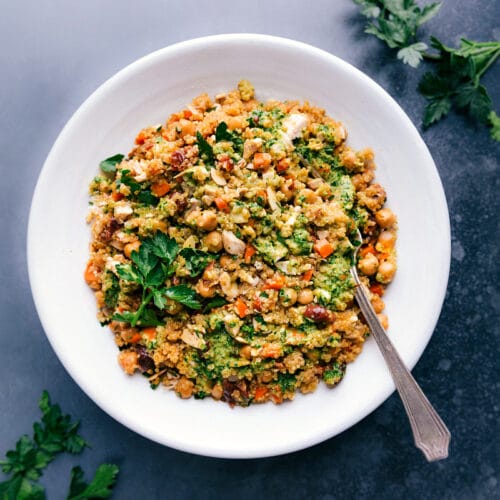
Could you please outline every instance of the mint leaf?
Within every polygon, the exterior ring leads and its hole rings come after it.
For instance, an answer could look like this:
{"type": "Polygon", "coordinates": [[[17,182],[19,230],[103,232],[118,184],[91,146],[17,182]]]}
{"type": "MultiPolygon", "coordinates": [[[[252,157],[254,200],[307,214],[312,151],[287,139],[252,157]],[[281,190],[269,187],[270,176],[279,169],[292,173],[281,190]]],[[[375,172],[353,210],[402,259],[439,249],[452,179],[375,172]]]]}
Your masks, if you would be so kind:
{"type": "Polygon", "coordinates": [[[85,483],[83,471],[79,466],[73,468],[71,472],[71,477],[70,490],[66,500],[83,500],[102,499],[109,498],[116,482],[119,469],[115,464],[103,464],[98,467],[93,478],[89,484],[85,483]]]}
{"type": "Polygon", "coordinates": [[[189,272],[191,277],[195,277],[201,274],[210,262],[216,258],[216,256],[207,252],[190,248],[186,248],[180,251],[180,255],[185,259],[186,263],[186,268],[189,272]]]}
{"type": "Polygon", "coordinates": [[[196,310],[201,309],[202,305],[200,299],[194,290],[184,284],[175,286],[165,289],[164,294],[166,297],[178,302],[192,309],[196,310]]]}
{"type": "Polygon", "coordinates": [[[120,154],[116,154],[116,155],[110,157],[102,161],[101,161],[99,165],[102,171],[106,173],[114,173],[116,170],[116,165],[122,162],[124,158],[124,155],[120,154]]]}

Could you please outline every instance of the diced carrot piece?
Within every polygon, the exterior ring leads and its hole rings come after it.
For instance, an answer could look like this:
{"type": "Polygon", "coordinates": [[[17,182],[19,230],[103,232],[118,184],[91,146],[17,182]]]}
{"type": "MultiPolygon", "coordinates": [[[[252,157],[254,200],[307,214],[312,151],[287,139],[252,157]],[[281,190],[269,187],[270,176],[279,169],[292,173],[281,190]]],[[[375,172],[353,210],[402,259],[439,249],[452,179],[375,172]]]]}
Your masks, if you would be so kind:
{"type": "Polygon", "coordinates": [[[135,333],[131,338],[129,342],[133,344],[134,344],[140,341],[141,339],[142,338],[140,333],[135,333]]]}
{"type": "Polygon", "coordinates": [[[146,140],[146,133],[143,131],[142,131],[136,136],[135,141],[135,143],[138,145],[143,145],[146,140]]]}
{"type": "Polygon", "coordinates": [[[332,254],[334,250],[333,246],[326,240],[324,239],[320,239],[322,240],[319,240],[314,244],[313,249],[323,258],[325,258],[332,254]]]}
{"type": "Polygon", "coordinates": [[[97,273],[98,271],[96,267],[93,262],[90,260],[89,261],[84,272],[84,278],[87,283],[90,287],[94,289],[98,289],[99,287],[99,278],[97,273]]]}
{"type": "Polygon", "coordinates": [[[112,193],[112,199],[116,202],[121,200],[124,196],[122,193],[116,191],[112,193]]]}
{"type": "Polygon", "coordinates": [[[278,358],[281,354],[281,348],[279,345],[273,344],[264,344],[260,353],[264,358],[278,358]]]}
{"type": "Polygon", "coordinates": [[[377,283],[374,284],[370,286],[370,290],[371,292],[380,296],[383,296],[384,292],[384,289],[382,285],[377,283]]]}
{"type": "Polygon", "coordinates": [[[214,201],[216,205],[219,210],[224,212],[227,213],[229,212],[229,206],[228,204],[223,198],[217,197],[214,201]]]}
{"type": "Polygon", "coordinates": [[[313,275],[314,270],[312,269],[308,270],[302,275],[302,280],[306,281],[310,281],[313,275]]]}
{"type": "Polygon", "coordinates": [[[261,311],[262,307],[262,302],[259,297],[255,297],[252,304],[254,309],[258,311],[261,311]]]}
{"type": "Polygon", "coordinates": [[[271,280],[266,281],[263,286],[263,290],[270,290],[268,289],[278,290],[282,289],[286,284],[286,280],[284,276],[280,275],[277,275],[276,277],[271,280]]]}
{"type": "Polygon", "coordinates": [[[250,263],[251,261],[252,256],[256,254],[256,249],[251,245],[247,245],[245,249],[244,258],[245,263],[250,263]]]}
{"type": "Polygon", "coordinates": [[[368,245],[360,249],[359,252],[360,256],[364,257],[365,256],[369,253],[373,254],[374,256],[376,253],[376,251],[373,245],[371,244],[368,245]]]}
{"type": "Polygon", "coordinates": [[[255,154],[252,161],[254,168],[259,169],[264,168],[270,165],[272,160],[271,154],[267,153],[255,153],[255,154]]]}
{"type": "Polygon", "coordinates": [[[184,118],[188,119],[189,118],[191,117],[193,113],[190,110],[186,109],[184,111],[183,109],[183,114],[184,118]]]}
{"type": "Polygon", "coordinates": [[[256,400],[260,400],[264,398],[267,394],[268,393],[268,389],[266,387],[262,386],[258,387],[257,387],[254,394],[254,399],[256,400]]]}
{"type": "Polygon", "coordinates": [[[279,172],[283,172],[287,170],[288,169],[290,165],[290,161],[286,158],[283,158],[278,162],[276,170],[279,172]]]}
{"type": "Polygon", "coordinates": [[[149,341],[153,341],[155,339],[156,335],[156,327],[146,327],[148,328],[143,328],[141,331],[143,335],[144,335],[147,337],[149,341]]]}
{"type": "Polygon", "coordinates": [[[242,319],[249,314],[249,309],[245,302],[240,298],[238,298],[235,303],[237,312],[239,317],[242,319]]]}
{"type": "Polygon", "coordinates": [[[258,197],[262,198],[263,202],[267,202],[267,192],[264,190],[259,190],[257,193],[257,197],[258,197]]]}
{"type": "Polygon", "coordinates": [[[163,196],[169,192],[171,188],[170,184],[166,181],[165,180],[161,180],[151,185],[151,190],[154,195],[158,197],[162,197],[163,196]]]}

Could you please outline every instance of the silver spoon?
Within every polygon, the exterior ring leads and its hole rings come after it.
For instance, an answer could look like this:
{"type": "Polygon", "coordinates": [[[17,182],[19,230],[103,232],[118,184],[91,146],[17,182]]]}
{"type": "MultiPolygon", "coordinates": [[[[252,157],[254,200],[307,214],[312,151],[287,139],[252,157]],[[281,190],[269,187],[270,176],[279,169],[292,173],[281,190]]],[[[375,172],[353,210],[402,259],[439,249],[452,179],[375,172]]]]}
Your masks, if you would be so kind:
{"type": "MultiPolygon", "coordinates": [[[[404,364],[381,324],[372,306],[367,292],[364,285],[360,282],[355,263],[350,270],[356,284],[355,297],[357,302],[385,360],[402,401],[409,419],[413,434],[416,447],[422,451],[429,462],[447,458],[450,439],[451,435],[448,429],[419,386],[407,368],[404,364]]],[[[361,233],[357,230],[360,241],[362,241],[361,233]]],[[[360,245],[355,252],[355,262],[360,245]]]]}
{"type": "MultiPolygon", "coordinates": [[[[409,419],[413,434],[416,447],[421,450],[429,462],[440,460],[448,457],[448,451],[451,435],[448,429],[415,380],[408,369],[404,364],[377,317],[365,288],[359,278],[356,267],[357,255],[360,245],[356,249],[354,256],[354,264],[351,268],[351,273],[356,284],[355,293],[355,298],[386,362],[409,419]]],[[[300,155],[301,160],[306,167],[310,169],[313,176],[324,180],[318,171],[313,167],[300,155]]],[[[356,227],[360,243],[362,241],[362,235],[356,227]]]]}

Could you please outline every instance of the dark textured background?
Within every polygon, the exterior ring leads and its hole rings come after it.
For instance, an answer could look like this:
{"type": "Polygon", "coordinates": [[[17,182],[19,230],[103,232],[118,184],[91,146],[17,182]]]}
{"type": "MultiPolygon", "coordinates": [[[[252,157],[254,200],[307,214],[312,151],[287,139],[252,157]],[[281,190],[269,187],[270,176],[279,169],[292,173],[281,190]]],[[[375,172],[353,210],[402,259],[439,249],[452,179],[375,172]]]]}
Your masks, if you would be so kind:
{"type": "MultiPolygon", "coordinates": [[[[202,498],[332,498],[479,499],[500,498],[499,397],[499,295],[498,248],[499,241],[498,164],[500,145],[489,138],[486,128],[474,126],[455,114],[423,134],[440,172],[448,199],[452,229],[452,261],[449,287],[438,327],[414,374],[451,429],[452,438],[449,460],[428,465],[414,446],[401,403],[395,394],[363,421],[341,435],[305,451],[271,459],[236,461],[205,458],[178,452],[146,440],[116,423],[88,399],[63,369],[45,337],[32,302],[26,267],[25,240],[30,201],[41,165],[64,124],[91,92],[118,70],[148,52],[182,40],[210,34],[234,32],[259,32],[299,39],[331,52],[363,70],[383,86],[398,102],[420,128],[424,99],[414,90],[425,66],[415,70],[401,65],[382,43],[362,33],[363,22],[351,0],[258,0],[243,3],[238,1],[152,0],[130,1],[88,0],[81,2],[69,0],[0,0],[0,207],[1,247],[0,279],[2,286],[0,343],[0,456],[38,419],[37,400],[45,387],[64,410],[82,419],[82,433],[94,446],[78,457],[58,457],[42,477],[50,499],[64,498],[71,466],[80,463],[89,476],[103,460],[120,464],[121,472],[114,499],[202,498]]],[[[462,36],[482,40],[500,38],[500,2],[493,0],[445,0],[441,13],[424,27],[424,34],[432,33],[451,46],[462,36]]],[[[500,108],[500,61],[484,79],[496,104],[500,108]]]]}

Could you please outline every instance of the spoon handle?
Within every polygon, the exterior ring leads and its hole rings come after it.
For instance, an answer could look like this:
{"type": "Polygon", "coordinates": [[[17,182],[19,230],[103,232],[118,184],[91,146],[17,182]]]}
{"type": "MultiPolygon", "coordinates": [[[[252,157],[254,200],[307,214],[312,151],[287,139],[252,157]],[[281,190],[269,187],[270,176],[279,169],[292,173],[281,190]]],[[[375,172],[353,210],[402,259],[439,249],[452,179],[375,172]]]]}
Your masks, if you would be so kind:
{"type": "Polygon", "coordinates": [[[407,369],[379,321],[369,299],[364,287],[360,282],[355,268],[353,268],[352,273],[357,285],[355,293],[355,297],[383,356],[389,369],[408,416],[413,433],[415,444],[424,454],[428,461],[442,460],[448,456],[448,448],[451,436],[448,429],[426,397],[408,369],[407,369]]]}

